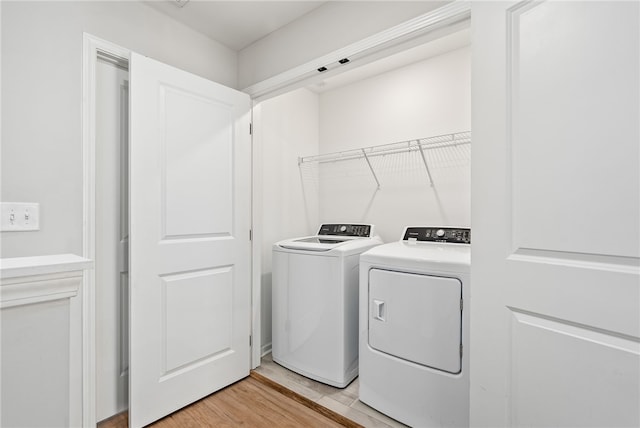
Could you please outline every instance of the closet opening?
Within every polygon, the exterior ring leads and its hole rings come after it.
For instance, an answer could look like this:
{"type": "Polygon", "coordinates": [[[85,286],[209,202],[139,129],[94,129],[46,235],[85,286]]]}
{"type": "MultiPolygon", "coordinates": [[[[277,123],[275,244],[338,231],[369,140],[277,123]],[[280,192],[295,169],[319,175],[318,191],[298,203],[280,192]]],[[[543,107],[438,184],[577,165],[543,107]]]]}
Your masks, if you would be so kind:
{"type": "Polygon", "coordinates": [[[254,120],[260,154],[254,157],[254,211],[254,226],[261,229],[260,268],[261,295],[261,355],[267,354],[271,348],[271,253],[273,243],[290,238],[315,234],[320,223],[373,223],[385,243],[400,240],[404,226],[435,226],[470,227],[471,86],[471,57],[469,20],[451,30],[433,35],[425,42],[363,65],[351,61],[340,74],[317,73],[315,77],[287,92],[259,102],[254,108],[254,120]]]}

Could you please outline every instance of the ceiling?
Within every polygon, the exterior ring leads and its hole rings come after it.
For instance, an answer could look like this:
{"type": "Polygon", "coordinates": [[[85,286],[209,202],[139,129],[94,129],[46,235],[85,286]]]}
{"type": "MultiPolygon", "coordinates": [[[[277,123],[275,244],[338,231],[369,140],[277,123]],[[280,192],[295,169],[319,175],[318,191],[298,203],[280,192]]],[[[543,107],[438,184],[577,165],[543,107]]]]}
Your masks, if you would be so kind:
{"type": "Polygon", "coordinates": [[[197,31],[213,39],[234,50],[238,51],[317,8],[326,2],[320,1],[235,1],[162,0],[164,1],[147,1],[146,4],[197,31]]]}

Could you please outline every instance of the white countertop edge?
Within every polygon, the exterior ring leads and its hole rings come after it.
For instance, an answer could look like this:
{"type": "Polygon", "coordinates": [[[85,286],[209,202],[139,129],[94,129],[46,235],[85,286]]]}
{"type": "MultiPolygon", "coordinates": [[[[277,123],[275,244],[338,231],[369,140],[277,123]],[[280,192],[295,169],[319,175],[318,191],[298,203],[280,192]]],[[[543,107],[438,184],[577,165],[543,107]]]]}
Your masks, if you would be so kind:
{"type": "Polygon", "coordinates": [[[46,274],[68,272],[79,271],[93,268],[93,261],[77,255],[71,254],[57,254],[53,255],[39,256],[30,257],[0,258],[0,278],[4,279],[46,274]]]}

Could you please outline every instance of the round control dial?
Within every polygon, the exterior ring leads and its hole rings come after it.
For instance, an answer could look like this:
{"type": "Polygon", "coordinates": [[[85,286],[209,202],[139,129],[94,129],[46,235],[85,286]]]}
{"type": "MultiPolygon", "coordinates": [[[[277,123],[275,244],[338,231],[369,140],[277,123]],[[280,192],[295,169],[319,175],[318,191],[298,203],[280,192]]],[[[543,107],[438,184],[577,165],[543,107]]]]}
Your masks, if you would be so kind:
{"type": "Polygon", "coordinates": [[[343,224],[340,228],[340,232],[345,232],[347,229],[348,228],[344,225],[343,224]]]}
{"type": "Polygon", "coordinates": [[[439,237],[444,237],[445,235],[445,231],[443,229],[439,229],[436,231],[436,235],[439,237]]]}

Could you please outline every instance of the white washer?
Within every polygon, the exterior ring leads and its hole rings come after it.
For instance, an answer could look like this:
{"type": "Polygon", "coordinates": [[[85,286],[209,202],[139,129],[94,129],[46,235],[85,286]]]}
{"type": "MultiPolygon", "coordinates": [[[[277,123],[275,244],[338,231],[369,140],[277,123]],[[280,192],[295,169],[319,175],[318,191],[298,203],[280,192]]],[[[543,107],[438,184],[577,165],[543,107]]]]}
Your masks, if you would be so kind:
{"type": "Polygon", "coordinates": [[[374,233],[374,225],[352,224],[323,224],[317,235],[278,242],[273,246],[272,275],[272,355],[275,362],[309,378],[340,388],[347,386],[358,374],[358,267],[360,254],[383,242],[374,233]]]}
{"type": "Polygon", "coordinates": [[[378,246],[360,256],[360,344],[359,391],[361,401],[399,421],[414,427],[463,427],[469,425],[469,336],[470,230],[458,228],[407,227],[401,241],[378,246]]]}

